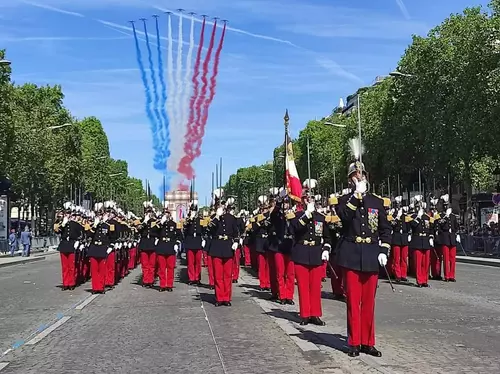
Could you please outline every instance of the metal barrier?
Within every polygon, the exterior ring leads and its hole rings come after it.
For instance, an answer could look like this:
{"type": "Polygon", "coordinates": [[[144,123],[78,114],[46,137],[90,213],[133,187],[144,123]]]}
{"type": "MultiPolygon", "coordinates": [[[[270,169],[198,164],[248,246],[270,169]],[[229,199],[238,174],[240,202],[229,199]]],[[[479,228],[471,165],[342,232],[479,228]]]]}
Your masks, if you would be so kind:
{"type": "Polygon", "coordinates": [[[468,255],[480,256],[489,257],[500,257],[500,236],[480,236],[461,234],[461,245],[459,244],[457,247],[457,255],[463,250],[468,255]],[[461,246],[462,248],[458,248],[461,246]]]}
{"type": "MultiPolygon", "coordinates": [[[[38,249],[54,247],[58,247],[60,240],[60,236],[49,236],[47,237],[38,237],[32,238],[31,245],[31,250],[38,249]]],[[[10,252],[9,244],[9,240],[0,240],[0,252],[5,253],[10,252]]],[[[18,237],[17,242],[17,250],[21,249],[20,239],[18,237]]]]}

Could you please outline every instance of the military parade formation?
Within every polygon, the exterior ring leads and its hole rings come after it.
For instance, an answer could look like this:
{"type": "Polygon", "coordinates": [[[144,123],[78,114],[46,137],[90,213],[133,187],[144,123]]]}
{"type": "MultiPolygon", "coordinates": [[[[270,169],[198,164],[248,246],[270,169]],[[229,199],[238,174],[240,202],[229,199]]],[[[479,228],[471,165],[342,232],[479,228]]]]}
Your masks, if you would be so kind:
{"type": "Polygon", "coordinates": [[[380,277],[398,282],[408,283],[408,274],[415,275],[417,287],[429,287],[429,279],[455,282],[455,264],[457,246],[460,242],[457,216],[452,212],[448,195],[430,199],[429,209],[421,194],[406,202],[399,195],[392,200],[371,193],[366,171],[362,162],[354,161],[347,172],[349,188],[326,198],[313,194],[316,180],[306,179],[300,201],[290,198],[289,188],[271,188],[268,195],[260,195],[252,212],[235,206],[235,197],[226,196],[222,188],[214,190],[210,208],[199,209],[197,200],[191,201],[186,217],[175,221],[165,202],[163,208],[158,209],[149,201],[144,202],[144,213],[142,217],[124,211],[113,201],[96,203],[92,212],[67,201],[57,216],[54,229],[61,239],[59,246],[62,272],[62,290],[71,290],[91,279],[92,292],[100,294],[113,289],[118,283],[140,264],[142,271],[142,286],[162,292],[174,290],[177,261],[184,252],[187,265],[187,283],[194,286],[201,285],[203,267],[208,271],[208,288],[214,289],[214,306],[231,306],[233,284],[238,282],[240,266],[252,268],[258,279],[261,292],[270,292],[269,299],[283,305],[294,305],[294,293],[297,285],[300,325],[325,325],[322,319],[322,286],[329,276],[334,299],[346,302],[349,356],[355,357],[362,353],[377,357],[383,355],[375,346],[375,297],[380,277]]]}

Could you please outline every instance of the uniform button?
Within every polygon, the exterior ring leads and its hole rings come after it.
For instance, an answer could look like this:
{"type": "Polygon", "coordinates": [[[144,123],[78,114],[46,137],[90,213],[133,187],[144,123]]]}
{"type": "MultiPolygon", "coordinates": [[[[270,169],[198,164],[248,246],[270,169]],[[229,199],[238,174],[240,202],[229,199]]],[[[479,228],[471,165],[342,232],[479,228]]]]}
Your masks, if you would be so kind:
{"type": "Polygon", "coordinates": [[[363,224],[362,222],[362,226],[365,226],[364,222],[363,224]]]}
{"type": "Polygon", "coordinates": [[[361,218],[364,218],[366,216],[362,215],[361,214],[361,218]]]}
{"type": "Polygon", "coordinates": [[[365,235],[365,232],[362,232],[362,235],[365,235]]]}

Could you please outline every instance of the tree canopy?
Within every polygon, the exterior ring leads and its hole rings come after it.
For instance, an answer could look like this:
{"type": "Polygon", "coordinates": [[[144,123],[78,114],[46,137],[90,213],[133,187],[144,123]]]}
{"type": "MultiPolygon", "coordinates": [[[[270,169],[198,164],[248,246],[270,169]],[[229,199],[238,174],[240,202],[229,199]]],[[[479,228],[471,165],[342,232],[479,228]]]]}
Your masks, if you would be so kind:
{"type": "MultiPolygon", "coordinates": [[[[500,152],[500,133],[497,123],[500,111],[500,0],[492,0],[488,11],[480,7],[468,8],[459,14],[453,14],[429,32],[426,37],[415,36],[400,59],[396,72],[371,87],[363,87],[358,90],[363,147],[363,161],[368,171],[371,184],[377,193],[394,195],[406,191],[418,191],[419,175],[425,192],[443,193],[460,184],[470,199],[474,191],[492,191],[498,187],[493,177],[498,171],[500,152]]],[[[319,192],[334,192],[334,173],[336,184],[336,192],[340,192],[346,179],[347,165],[354,160],[348,148],[349,139],[358,137],[358,109],[356,104],[349,114],[341,114],[340,108],[334,108],[330,117],[317,121],[309,121],[293,142],[297,168],[302,181],[308,178],[307,141],[309,137],[311,178],[318,179],[319,192]]],[[[283,144],[274,149],[274,168],[278,187],[283,185],[283,144]]],[[[255,171],[260,165],[240,169],[230,177],[227,187],[234,184],[239,185],[237,177],[255,171]]],[[[254,193],[239,187],[244,195],[254,193]]]]}
{"type": "MultiPolygon", "coordinates": [[[[10,78],[11,66],[0,63],[0,178],[7,179],[11,182],[10,192],[16,205],[52,212],[65,201],[72,201],[77,204],[87,201],[92,204],[96,202],[113,199],[126,209],[139,213],[142,209],[142,203],[147,197],[147,193],[144,189],[141,180],[129,176],[127,162],[123,160],[115,160],[110,156],[108,139],[100,121],[92,116],[81,119],[74,118],[63,103],[64,95],[61,86],[39,86],[32,84],[15,85],[10,78]]],[[[4,50],[0,50],[0,60],[7,57],[4,50]]],[[[152,196],[154,201],[159,202],[158,197],[152,196]]]]}

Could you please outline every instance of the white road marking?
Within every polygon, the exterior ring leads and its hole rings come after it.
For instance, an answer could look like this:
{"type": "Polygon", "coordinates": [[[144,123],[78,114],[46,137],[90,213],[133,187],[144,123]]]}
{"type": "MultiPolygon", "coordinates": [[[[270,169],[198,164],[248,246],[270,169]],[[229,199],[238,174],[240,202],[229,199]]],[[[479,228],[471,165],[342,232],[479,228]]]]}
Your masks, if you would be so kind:
{"type": "Polygon", "coordinates": [[[0,371],[7,367],[9,364],[9,362],[0,362],[0,371]]]}
{"type": "Polygon", "coordinates": [[[40,342],[40,341],[66,322],[71,318],[70,316],[67,316],[63,317],[55,323],[46,329],[26,343],[26,345],[34,345],[40,342]]]}
{"type": "Polygon", "coordinates": [[[75,307],[75,310],[81,310],[89,304],[100,295],[96,294],[95,294],[90,296],[81,303],[75,307]]]}

